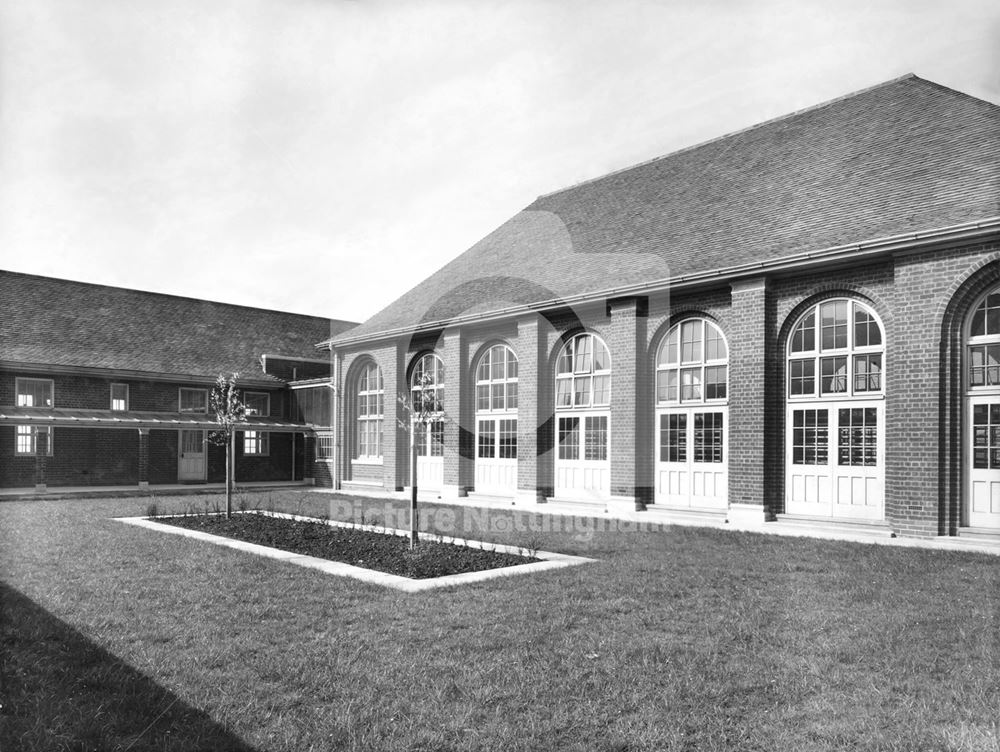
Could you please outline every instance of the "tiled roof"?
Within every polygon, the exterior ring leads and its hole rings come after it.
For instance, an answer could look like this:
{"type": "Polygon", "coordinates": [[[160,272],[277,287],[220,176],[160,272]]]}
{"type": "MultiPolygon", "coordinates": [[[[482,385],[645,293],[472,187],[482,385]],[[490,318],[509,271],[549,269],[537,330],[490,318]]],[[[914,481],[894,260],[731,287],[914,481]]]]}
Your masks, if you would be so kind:
{"type": "Polygon", "coordinates": [[[323,357],[314,344],[353,327],[355,323],[342,321],[4,271],[0,270],[0,361],[97,368],[206,377],[238,370],[244,378],[278,382],[273,376],[262,373],[259,361],[261,353],[310,358],[323,357]]]}
{"type": "Polygon", "coordinates": [[[910,75],[542,197],[437,272],[357,328],[334,339],[352,340],[474,313],[577,296],[618,287],[708,273],[751,263],[769,263],[794,255],[1000,216],[1000,107],[910,75]]]}

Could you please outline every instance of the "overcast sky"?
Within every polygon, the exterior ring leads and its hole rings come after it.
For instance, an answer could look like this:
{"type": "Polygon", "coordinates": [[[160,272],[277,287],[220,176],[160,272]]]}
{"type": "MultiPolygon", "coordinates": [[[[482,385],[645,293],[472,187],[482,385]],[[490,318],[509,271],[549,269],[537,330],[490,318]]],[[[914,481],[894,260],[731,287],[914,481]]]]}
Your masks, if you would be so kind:
{"type": "Polygon", "coordinates": [[[1000,4],[993,0],[900,0],[896,2],[574,1],[469,2],[286,0],[0,0],[0,268],[353,320],[366,319],[528,204],[538,195],[910,72],[1000,104],[1000,4]]]}

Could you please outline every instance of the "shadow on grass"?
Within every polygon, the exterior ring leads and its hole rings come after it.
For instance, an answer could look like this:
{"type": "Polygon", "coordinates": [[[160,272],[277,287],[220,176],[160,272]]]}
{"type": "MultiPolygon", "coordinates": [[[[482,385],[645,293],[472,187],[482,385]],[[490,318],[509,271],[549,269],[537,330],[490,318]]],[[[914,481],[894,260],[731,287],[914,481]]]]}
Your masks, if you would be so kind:
{"type": "Polygon", "coordinates": [[[214,722],[210,716],[186,703],[123,661],[103,649],[8,585],[0,584],[0,750],[70,750],[79,751],[200,750],[254,752],[252,748],[214,722]]]}

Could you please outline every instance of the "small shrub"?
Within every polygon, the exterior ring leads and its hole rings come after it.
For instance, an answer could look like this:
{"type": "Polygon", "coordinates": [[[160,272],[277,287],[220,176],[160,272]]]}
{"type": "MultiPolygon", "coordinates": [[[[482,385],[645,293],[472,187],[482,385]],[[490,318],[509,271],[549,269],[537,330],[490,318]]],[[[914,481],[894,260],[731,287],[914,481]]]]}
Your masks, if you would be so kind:
{"type": "Polygon", "coordinates": [[[147,518],[153,519],[159,516],[158,506],[156,501],[152,501],[147,504],[146,510],[146,514],[147,518]]]}

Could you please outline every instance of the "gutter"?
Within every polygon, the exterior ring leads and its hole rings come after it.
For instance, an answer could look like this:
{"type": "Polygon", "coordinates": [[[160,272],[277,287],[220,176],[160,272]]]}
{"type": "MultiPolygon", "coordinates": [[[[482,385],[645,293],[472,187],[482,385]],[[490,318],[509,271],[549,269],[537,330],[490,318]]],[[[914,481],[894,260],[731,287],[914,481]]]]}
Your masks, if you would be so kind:
{"type": "Polygon", "coordinates": [[[937,244],[952,243],[980,238],[1000,231],[1000,217],[992,217],[984,220],[832,247],[785,256],[773,261],[747,263],[705,272],[604,289],[599,291],[515,306],[484,313],[466,315],[358,336],[325,340],[316,346],[330,349],[477,322],[486,322],[524,313],[555,309],[570,305],[651,292],[691,288],[710,282],[734,281],[741,278],[794,270],[845,259],[865,259],[898,252],[916,252],[937,244]]]}

